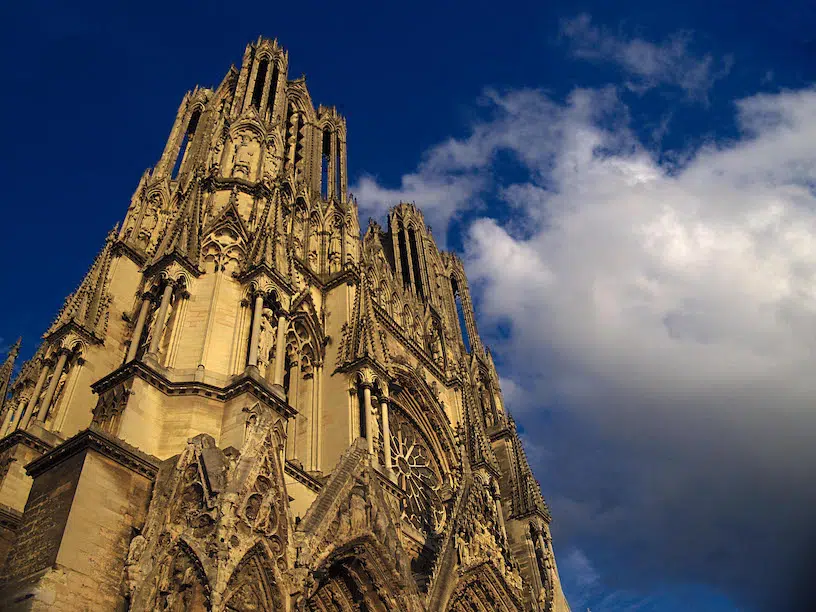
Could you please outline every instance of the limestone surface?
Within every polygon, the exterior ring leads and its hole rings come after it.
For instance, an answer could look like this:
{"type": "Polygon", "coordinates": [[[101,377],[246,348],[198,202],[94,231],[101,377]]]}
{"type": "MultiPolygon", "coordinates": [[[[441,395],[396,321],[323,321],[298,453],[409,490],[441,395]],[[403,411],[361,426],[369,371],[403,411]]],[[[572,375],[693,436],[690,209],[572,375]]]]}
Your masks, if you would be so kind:
{"type": "Polygon", "coordinates": [[[217,89],[196,87],[184,97],[160,161],[142,176],[120,226],[111,231],[77,290],[68,297],[32,359],[10,380],[19,343],[0,370],[0,605],[7,610],[172,610],[567,611],[549,536],[551,516],[504,403],[492,357],[479,336],[463,264],[455,254],[440,251],[417,206],[404,202],[390,210],[385,228],[370,220],[361,233],[357,204],[347,189],[346,122],[333,107],[314,106],[303,79],[288,79],[288,54],[273,40],[261,39],[247,46],[240,69],[232,68],[217,89]]]}

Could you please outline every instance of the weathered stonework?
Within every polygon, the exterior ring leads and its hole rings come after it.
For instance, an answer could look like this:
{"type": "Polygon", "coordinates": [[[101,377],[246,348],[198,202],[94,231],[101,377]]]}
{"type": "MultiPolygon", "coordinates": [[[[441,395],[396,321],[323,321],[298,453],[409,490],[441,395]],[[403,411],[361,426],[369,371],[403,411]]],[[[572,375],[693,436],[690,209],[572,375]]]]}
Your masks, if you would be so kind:
{"type": "Polygon", "coordinates": [[[567,611],[549,538],[550,514],[504,405],[495,365],[479,337],[462,262],[453,254],[439,251],[419,209],[403,203],[390,210],[386,230],[371,221],[361,236],[356,201],[347,193],[346,122],[333,107],[314,107],[303,79],[287,79],[288,55],[275,41],[261,39],[247,46],[241,69],[232,68],[217,89],[196,88],[185,96],[160,161],[142,176],[120,228],[113,230],[79,287],[67,300],[36,353],[12,383],[11,374],[19,343],[0,370],[0,565],[0,603],[9,610],[412,610],[567,611]]]}

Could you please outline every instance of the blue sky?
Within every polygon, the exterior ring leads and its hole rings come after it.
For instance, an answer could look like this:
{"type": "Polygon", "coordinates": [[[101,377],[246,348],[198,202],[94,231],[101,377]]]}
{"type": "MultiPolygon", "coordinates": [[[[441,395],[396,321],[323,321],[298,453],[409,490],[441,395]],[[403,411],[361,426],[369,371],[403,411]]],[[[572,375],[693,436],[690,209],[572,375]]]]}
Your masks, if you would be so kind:
{"type": "Polygon", "coordinates": [[[250,39],[276,36],[290,52],[290,76],[306,74],[314,101],[337,106],[348,119],[350,182],[366,219],[403,198],[422,206],[438,240],[463,254],[472,284],[482,333],[496,353],[508,405],[522,426],[531,460],[555,515],[553,530],[559,567],[573,610],[806,610],[803,575],[813,575],[814,419],[811,363],[816,342],[816,89],[816,4],[803,0],[782,3],[690,0],[682,3],[618,2],[341,4],[227,3],[6,3],[0,10],[6,30],[0,40],[5,85],[0,107],[7,119],[0,196],[6,226],[0,281],[8,296],[0,302],[0,345],[23,335],[26,357],[112,228],[122,217],[142,171],[157,160],[183,93],[197,84],[216,86],[250,39]]]}

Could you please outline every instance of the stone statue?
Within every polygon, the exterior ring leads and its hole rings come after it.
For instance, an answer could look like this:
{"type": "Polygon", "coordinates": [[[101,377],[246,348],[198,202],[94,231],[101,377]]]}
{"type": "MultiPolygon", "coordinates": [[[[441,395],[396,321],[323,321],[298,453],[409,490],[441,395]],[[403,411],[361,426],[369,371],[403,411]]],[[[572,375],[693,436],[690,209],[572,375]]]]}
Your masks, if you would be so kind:
{"type": "Polygon", "coordinates": [[[470,552],[465,532],[460,530],[455,535],[455,543],[459,558],[459,563],[464,567],[470,565],[470,552]]]}
{"type": "Polygon", "coordinates": [[[276,154],[273,141],[266,142],[264,158],[264,177],[268,180],[273,180],[279,175],[282,159],[280,156],[276,154]]]}
{"type": "Polygon", "coordinates": [[[274,313],[270,308],[264,308],[261,315],[258,352],[258,367],[262,375],[266,374],[273,357],[272,353],[274,348],[275,343],[276,323],[274,313]]]}
{"type": "Polygon", "coordinates": [[[355,492],[351,496],[349,506],[350,510],[351,529],[353,533],[366,529],[368,523],[367,518],[366,500],[360,494],[355,492]]]}
{"type": "Polygon", "coordinates": [[[258,146],[257,139],[254,134],[246,130],[237,135],[237,143],[234,148],[232,175],[250,180],[254,180],[254,172],[255,156],[258,151],[258,146]]]}
{"type": "Polygon", "coordinates": [[[147,541],[140,533],[131,540],[125,567],[125,581],[128,592],[132,594],[139,582],[140,576],[140,572],[137,567],[146,547],[147,541]]]}
{"type": "Polygon", "coordinates": [[[334,228],[330,236],[329,249],[329,253],[328,257],[329,259],[330,273],[335,273],[339,271],[342,260],[340,232],[340,228],[334,228]]]}

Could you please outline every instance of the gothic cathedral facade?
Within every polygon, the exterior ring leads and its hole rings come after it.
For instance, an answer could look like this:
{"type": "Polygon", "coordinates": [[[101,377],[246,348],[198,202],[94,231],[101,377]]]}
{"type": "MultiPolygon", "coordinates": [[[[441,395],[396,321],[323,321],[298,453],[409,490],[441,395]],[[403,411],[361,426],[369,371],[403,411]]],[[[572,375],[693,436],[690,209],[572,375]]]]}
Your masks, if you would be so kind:
{"type": "Polygon", "coordinates": [[[197,88],[184,97],[161,159],[142,176],[120,227],[113,230],[76,291],[70,295],[34,355],[11,380],[17,345],[0,371],[0,607],[10,610],[374,611],[567,611],[550,539],[550,514],[503,401],[495,365],[479,336],[461,259],[438,249],[419,209],[402,203],[389,211],[386,229],[371,220],[361,233],[356,202],[347,194],[346,123],[333,107],[314,107],[303,79],[287,79],[288,54],[274,41],[261,39],[247,46],[240,69],[232,68],[217,89],[197,88]]]}

